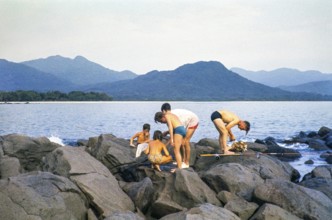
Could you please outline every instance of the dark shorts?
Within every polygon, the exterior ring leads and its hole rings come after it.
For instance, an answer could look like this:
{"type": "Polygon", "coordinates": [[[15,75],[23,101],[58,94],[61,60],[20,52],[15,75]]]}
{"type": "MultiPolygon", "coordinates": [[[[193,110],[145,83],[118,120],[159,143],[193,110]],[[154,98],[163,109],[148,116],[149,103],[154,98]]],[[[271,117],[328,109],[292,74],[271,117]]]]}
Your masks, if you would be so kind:
{"type": "Polygon", "coordinates": [[[211,121],[214,121],[216,119],[222,119],[222,115],[217,111],[216,111],[212,113],[211,116],[211,121]]]}
{"type": "Polygon", "coordinates": [[[184,127],[185,126],[179,126],[177,127],[173,130],[174,134],[179,134],[183,136],[181,137],[185,137],[186,135],[186,131],[184,127]]]}

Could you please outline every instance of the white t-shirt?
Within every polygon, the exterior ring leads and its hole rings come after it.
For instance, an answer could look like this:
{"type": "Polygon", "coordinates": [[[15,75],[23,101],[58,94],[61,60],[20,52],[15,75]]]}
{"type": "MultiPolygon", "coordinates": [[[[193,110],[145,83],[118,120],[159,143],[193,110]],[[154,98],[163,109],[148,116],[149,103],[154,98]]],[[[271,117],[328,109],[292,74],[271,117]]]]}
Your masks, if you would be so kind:
{"type": "Polygon", "coordinates": [[[194,113],[188,110],[184,109],[175,109],[170,111],[178,117],[182,124],[185,128],[192,127],[196,126],[199,122],[199,120],[198,116],[194,113]]]}

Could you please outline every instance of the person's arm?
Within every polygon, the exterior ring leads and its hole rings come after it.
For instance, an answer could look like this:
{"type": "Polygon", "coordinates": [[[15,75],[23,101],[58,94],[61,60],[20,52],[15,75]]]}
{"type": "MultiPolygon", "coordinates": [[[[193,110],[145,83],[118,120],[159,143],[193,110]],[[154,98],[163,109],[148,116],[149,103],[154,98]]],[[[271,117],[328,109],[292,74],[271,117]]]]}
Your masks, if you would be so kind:
{"type": "Polygon", "coordinates": [[[231,129],[233,127],[239,123],[239,119],[234,119],[236,120],[233,120],[226,125],[226,128],[228,132],[229,137],[230,135],[230,139],[231,141],[235,140],[235,137],[232,132],[231,129]]]}
{"type": "Polygon", "coordinates": [[[166,156],[169,156],[169,153],[165,144],[163,144],[163,150],[166,156]]]}
{"type": "Polygon", "coordinates": [[[173,132],[173,127],[171,121],[172,123],[171,118],[171,117],[167,115],[165,115],[165,116],[167,123],[168,128],[170,136],[170,142],[173,147],[174,145],[174,140],[173,135],[174,137],[173,132]]]}
{"type": "Polygon", "coordinates": [[[163,137],[166,137],[169,133],[169,131],[165,131],[162,133],[163,137]]]}
{"type": "Polygon", "coordinates": [[[137,133],[133,136],[130,138],[130,146],[136,147],[135,146],[133,143],[133,140],[139,136],[140,132],[137,133]]]}
{"type": "Polygon", "coordinates": [[[228,130],[229,138],[230,141],[235,141],[236,138],[235,137],[231,130],[228,130]]]}
{"type": "Polygon", "coordinates": [[[148,134],[147,139],[143,142],[145,143],[149,143],[150,141],[150,134],[148,134]]]}
{"type": "Polygon", "coordinates": [[[150,149],[150,145],[148,145],[148,146],[144,151],[145,154],[149,154],[150,149]]]}

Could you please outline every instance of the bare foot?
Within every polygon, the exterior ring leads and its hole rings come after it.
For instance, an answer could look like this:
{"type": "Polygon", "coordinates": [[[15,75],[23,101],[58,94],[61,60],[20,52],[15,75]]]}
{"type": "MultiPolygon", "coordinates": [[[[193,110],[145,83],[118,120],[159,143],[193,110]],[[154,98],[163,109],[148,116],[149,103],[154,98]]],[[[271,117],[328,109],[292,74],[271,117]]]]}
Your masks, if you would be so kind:
{"type": "Polygon", "coordinates": [[[159,165],[154,165],[154,168],[159,171],[161,171],[161,170],[159,165]]]}
{"type": "Polygon", "coordinates": [[[171,173],[175,173],[177,169],[180,169],[178,168],[174,168],[170,170],[171,173]]]}
{"type": "Polygon", "coordinates": [[[229,151],[224,151],[224,155],[231,155],[235,154],[235,152],[229,151]]]}

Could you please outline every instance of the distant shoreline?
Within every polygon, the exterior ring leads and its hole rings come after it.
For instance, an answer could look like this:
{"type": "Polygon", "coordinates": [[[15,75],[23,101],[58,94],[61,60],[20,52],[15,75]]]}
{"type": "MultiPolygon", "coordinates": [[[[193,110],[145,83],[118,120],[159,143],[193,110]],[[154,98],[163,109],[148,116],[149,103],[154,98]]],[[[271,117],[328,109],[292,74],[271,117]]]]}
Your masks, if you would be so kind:
{"type": "Polygon", "coordinates": [[[155,103],[162,102],[183,103],[199,103],[197,102],[206,103],[211,103],[216,102],[214,103],[229,102],[251,102],[249,103],[256,102],[260,103],[263,102],[269,103],[274,102],[332,102],[327,100],[325,101],[320,100],[314,101],[315,100],[305,101],[297,101],[299,100],[293,101],[270,101],[266,100],[258,101],[257,100],[251,101],[246,100],[240,101],[189,101],[172,101],[166,100],[154,101],[156,100],[150,101],[142,101],[138,100],[134,101],[128,101],[126,100],[122,101],[118,100],[116,101],[25,101],[18,101],[4,102],[0,102],[0,105],[24,104],[95,104],[93,103],[97,104],[118,103],[150,103],[157,102],[155,103]]]}

